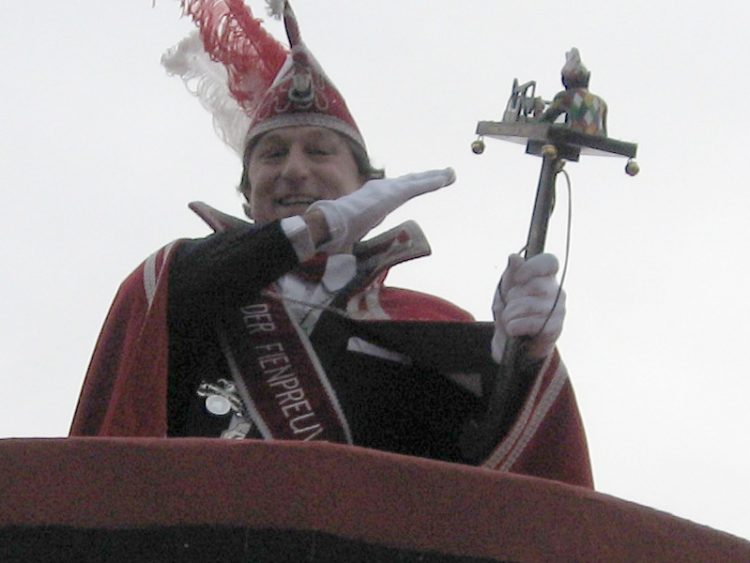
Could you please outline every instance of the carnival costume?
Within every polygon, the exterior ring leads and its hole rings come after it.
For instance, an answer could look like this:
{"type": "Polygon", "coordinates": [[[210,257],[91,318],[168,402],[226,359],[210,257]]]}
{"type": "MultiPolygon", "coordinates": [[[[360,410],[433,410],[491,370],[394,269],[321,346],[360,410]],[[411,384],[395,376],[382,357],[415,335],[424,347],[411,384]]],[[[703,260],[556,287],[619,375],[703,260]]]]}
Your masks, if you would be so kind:
{"type": "MultiPolygon", "coordinates": [[[[298,234],[299,218],[288,218],[258,226],[224,215],[201,203],[191,207],[217,232],[202,240],[179,240],[155,252],[123,282],[104,325],[91,362],[71,430],[71,435],[116,436],[210,436],[240,439],[324,440],[463,463],[458,441],[462,427],[485,406],[480,374],[497,369],[491,354],[494,323],[476,323],[467,312],[437,297],[383,285],[389,268],[430,252],[420,228],[410,222],[355,246],[351,254],[329,247],[323,256],[298,234]]],[[[302,42],[288,1],[281,6],[292,51],[287,55],[270,38],[240,0],[186,1],[182,4],[199,26],[202,54],[194,36],[170,53],[166,66],[197,86],[224,140],[242,155],[263,134],[276,128],[302,125],[330,128],[365,150],[364,142],[342,98],[302,42]],[[197,68],[223,68],[229,93],[245,119],[236,118],[218,82],[199,81],[197,68]]],[[[509,431],[481,465],[589,486],[593,485],[584,434],[570,383],[556,350],[528,367],[529,391],[509,431]]],[[[337,214],[322,201],[316,203],[335,230],[337,214]]]]}

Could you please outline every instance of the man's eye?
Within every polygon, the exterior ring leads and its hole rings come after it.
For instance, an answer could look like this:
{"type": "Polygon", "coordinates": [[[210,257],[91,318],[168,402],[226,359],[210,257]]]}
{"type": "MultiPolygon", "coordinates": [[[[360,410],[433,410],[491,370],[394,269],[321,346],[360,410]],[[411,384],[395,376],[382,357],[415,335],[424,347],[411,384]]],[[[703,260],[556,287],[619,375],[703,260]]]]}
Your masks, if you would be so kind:
{"type": "Polygon", "coordinates": [[[318,156],[322,156],[334,154],[334,150],[330,147],[323,145],[312,145],[307,148],[308,154],[318,156]]]}
{"type": "Polygon", "coordinates": [[[273,148],[269,148],[261,152],[261,157],[265,159],[274,159],[282,157],[287,153],[286,149],[279,147],[275,147],[273,148]]]}

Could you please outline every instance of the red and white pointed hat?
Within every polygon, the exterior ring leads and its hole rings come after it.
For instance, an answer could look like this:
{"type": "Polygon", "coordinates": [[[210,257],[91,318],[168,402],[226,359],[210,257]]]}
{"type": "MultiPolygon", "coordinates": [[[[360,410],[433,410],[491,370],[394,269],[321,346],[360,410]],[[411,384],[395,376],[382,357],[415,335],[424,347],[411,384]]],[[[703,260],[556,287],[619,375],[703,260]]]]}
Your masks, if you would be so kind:
{"type": "Polygon", "coordinates": [[[329,128],[344,135],[365,149],[364,140],[341,95],[301,39],[298,22],[288,0],[271,0],[267,2],[271,15],[283,17],[290,48],[286,49],[263,28],[261,20],[254,18],[250,9],[242,0],[182,0],[183,9],[196,23],[198,30],[164,55],[161,60],[168,72],[182,77],[189,89],[213,115],[215,128],[220,137],[241,156],[245,147],[270,130],[291,126],[316,126],[329,128]]]}

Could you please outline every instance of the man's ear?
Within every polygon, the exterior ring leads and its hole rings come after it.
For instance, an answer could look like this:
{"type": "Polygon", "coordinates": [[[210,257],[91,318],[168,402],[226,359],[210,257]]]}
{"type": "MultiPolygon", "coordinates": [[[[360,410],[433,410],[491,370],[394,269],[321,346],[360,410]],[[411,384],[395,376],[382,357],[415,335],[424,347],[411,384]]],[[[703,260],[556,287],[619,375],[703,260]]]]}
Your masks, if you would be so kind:
{"type": "Polygon", "coordinates": [[[243,186],[242,184],[238,187],[238,191],[241,195],[244,200],[242,204],[243,211],[247,218],[254,221],[252,210],[250,203],[250,193],[249,186],[244,182],[245,178],[243,173],[243,186]]]}

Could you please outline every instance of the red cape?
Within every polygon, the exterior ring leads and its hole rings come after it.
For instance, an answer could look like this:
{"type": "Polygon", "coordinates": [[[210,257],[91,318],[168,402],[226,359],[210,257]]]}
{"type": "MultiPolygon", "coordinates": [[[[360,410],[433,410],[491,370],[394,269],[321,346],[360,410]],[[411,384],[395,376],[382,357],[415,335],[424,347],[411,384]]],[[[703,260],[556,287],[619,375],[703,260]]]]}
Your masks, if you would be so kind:
{"type": "MultiPolygon", "coordinates": [[[[71,436],[116,436],[165,437],[167,430],[167,384],[168,362],[167,299],[168,271],[177,241],[159,250],[146,259],[121,285],[103,327],[86,376],[70,432],[71,436]]],[[[482,465],[486,467],[552,479],[589,487],[593,486],[589,457],[584,433],[574,394],[564,366],[555,352],[542,367],[514,426],[482,465]]],[[[376,284],[359,296],[358,313],[363,314],[362,307],[395,320],[452,321],[472,321],[471,315],[446,301],[424,294],[376,284]]]]}

